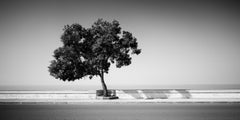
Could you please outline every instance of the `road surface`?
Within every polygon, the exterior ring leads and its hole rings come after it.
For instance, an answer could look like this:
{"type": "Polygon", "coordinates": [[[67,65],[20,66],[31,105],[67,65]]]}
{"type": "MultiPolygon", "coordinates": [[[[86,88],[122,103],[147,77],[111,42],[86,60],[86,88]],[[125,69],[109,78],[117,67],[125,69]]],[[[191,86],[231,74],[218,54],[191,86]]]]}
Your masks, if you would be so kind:
{"type": "Polygon", "coordinates": [[[54,104],[50,105],[0,105],[0,120],[240,120],[240,104],[218,103],[157,103],[123,103],[125,104],[119,103],[102,103],[104,104],[98,103],[85,103],[87,104],[63,105],[58,105],[54,104]]]}

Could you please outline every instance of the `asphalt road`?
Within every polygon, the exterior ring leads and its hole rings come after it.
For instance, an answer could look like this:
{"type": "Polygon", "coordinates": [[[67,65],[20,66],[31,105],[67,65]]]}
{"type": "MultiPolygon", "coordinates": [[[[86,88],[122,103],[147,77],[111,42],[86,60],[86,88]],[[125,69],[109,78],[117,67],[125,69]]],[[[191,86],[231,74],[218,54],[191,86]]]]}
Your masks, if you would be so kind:
{"type": "Polygon", "coordinates": [[[0,120],[240,120],[240,104],[216,103],[173,103],[175,104],[167,103],[131,103],[117,104],[109,103],[111,104],[105,103],[102,104],[98,103],[88,103],[90,104],[66,105],[0,105],[0,120]]]}

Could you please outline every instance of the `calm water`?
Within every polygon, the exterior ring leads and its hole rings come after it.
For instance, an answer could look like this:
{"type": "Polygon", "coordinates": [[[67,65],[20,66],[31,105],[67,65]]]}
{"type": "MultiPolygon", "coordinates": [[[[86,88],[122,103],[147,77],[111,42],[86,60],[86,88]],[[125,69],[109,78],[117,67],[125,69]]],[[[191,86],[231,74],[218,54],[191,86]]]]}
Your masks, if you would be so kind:
{"type": "Polygon", "coordinates": [[[169,104],[165,103],[159,104],[139,104],[135,103],[115,104],[98,104],[90,103],[92,104],[66,105],[0,105],[0,119],[3,120],[240,120],[240,104],[225,104],[207,103],[203,104],[197,103],[169,104]]]}
{"type": "MultiPolygon", "coordinates": [[[[143,85],[129,86],[127,85],[123,86],[119,86],[115,85],[115,86],[108,85],[108,88],[111,89],[240,89],[240,85],[238,84],[233,84],[215,85],[211,85],[207,84],[209,85],[143,85]]],[[[0,86],[0,90],[92,90],[101,89],[101,85],[97,86],[90,86],[76,85],[72,85],[52,86],[48,85],[46,86],[0,86]]]]}

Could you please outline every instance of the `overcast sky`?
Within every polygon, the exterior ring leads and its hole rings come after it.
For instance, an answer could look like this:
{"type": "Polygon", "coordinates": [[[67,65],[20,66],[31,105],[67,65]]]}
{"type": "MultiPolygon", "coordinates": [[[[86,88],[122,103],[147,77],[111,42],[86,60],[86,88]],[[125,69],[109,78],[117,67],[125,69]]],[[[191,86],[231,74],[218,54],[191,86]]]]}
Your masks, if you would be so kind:
{"type": "Polygon", "coordinates": [[[0,2],[0,86],[13,85],[21,86],[24,85],[77,85],[82,88],[85,85],[100,85],[100,78],[95,77],[92,81],[87,78],[73,82],[64,82],[56,79],[49,75],[48,69],[54,50],[62,45],[60,38],[62,31],[64,25],[78,23],[85,27],[90,27],[94,21],[100,18],[110,21],[115,19],[119,21],[122,29],[132,32],[134,36],[138,39],[139,46],[142,50],[141,54],[132,58],[132,65],[119,69],[112,66],[106,78],[107,85],[170,85],[197,84],[240,84],[240,8],[240,4],[234,1],[224,1],[216,0],[202,1],[192,0],[188,1],[184,0],[168,0],[164,1],[156,0],[107,0],[89,0],[83,1],[79,0],[73,1],[67,0],[63,1],[59,0],[53,1],[18,0],[14,1],[10,0],[0,2]]]}

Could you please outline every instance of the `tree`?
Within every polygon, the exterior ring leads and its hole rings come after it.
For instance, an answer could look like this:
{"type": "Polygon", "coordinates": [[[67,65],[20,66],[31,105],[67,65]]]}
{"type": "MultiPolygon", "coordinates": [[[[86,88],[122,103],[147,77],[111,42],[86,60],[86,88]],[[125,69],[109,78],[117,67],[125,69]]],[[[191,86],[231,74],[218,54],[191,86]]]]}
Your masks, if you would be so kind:
{"type": "Polygon", "coordinates": [[[49,68],[50,75],[58,79],[65,81],[72,81],[83,78],[88,76],[90,79],[94,76],[100,76],[103,90],[104,96],[108,96],[107,89],[104,79],[104,74],[108,72],[111,64],[115,64],[117,68],[121,68],[122,66],[126,66],[131,64],[131,55],[136,54],[140,54],[142,49],[138,49],[138,45],[137,40],[130,32],[126,31],[122,31],[119,22],[115,20],[111,22],[106,21],[102,19],[98,19],[90,28],[85,28],[78,24],[66,25],[63,30],[64,31],[61,37],[61,39],[63,46],[55,50],[53,56],[55,59],[51,61],[49,68]]]}

